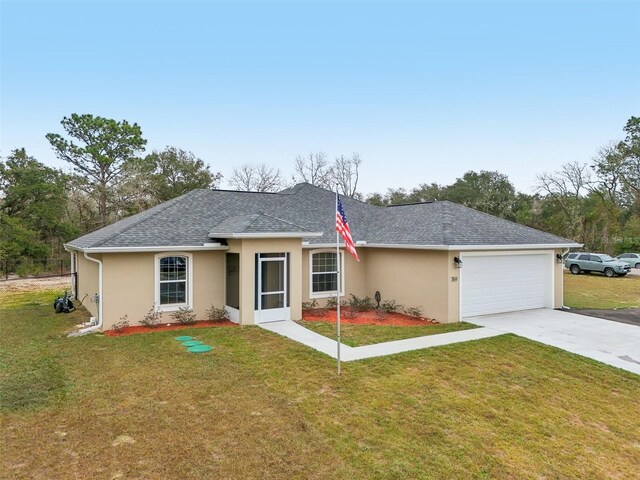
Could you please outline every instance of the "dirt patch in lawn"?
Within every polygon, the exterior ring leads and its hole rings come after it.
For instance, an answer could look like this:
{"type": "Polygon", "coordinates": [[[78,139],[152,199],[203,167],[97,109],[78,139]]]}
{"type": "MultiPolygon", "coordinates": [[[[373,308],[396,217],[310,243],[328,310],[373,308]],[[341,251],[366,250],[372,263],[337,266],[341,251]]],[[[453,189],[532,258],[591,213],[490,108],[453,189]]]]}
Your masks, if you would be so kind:
{"type": "Polygon", "coordinates": [[[163,324],[155,327],[151,327],[140,325],[127,327],[117,330],[108,330],[103,333],[109,336],[125,336],[135,334],[149,333],[158,331],[177,330],[192,328],[219,327],[237,327],[237,324],[227,320],[223,321],[199,321],[193,324],[183,325],[185,324],[163,324]]]}
{"type": "MultiPolygon", "coordinates": [[[[440,323],[427,318],[419,317],[415,317],[396,312],[387,313],[383,311],[372,310],[366,311],[357,311],[348,307],[341,308],[341,323],[347,324],[362,325],[399,326],[416,326],[437,325],[440,323]]],[[[320,309],[309,309],[303,310],[303,321],[314,321],[336,323],[337,319],[337,314],[336,310],[318,308],[320,309]]]]}

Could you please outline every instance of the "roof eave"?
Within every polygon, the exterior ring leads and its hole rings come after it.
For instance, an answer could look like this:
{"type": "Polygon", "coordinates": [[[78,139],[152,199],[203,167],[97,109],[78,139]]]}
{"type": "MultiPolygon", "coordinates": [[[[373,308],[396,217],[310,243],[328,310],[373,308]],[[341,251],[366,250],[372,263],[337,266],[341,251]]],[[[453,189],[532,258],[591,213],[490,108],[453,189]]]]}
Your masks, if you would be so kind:
{"type": "Polygon", "coordinates": [[[254,239],[285,238],[299,238],[320,237],[325,234],[322,232],[269,232],[241,233],[219,232],[212,232],[208,234],[210,238],[220,238],[243,239],[254,239]]]}
{"type": "Polygon", "coordinates": [[[134,253],[157,252],[182,251],[225,251],[229,249],[229,247],[216,242],[217,243],[209,243],[201,245],[181,246],[140,246],[134,247],[130,246],[126,247],[81,247],[70,244],[63,244],[66,251],[76,251],[90,253],[134,253]]]}
{"type": "MultiPolygon", "coordinates": [[[[584,244],[574,243],[540,244],[516,244],[494,245],[431,245],[409,244],[393,244],[373,243],[357,244],[356,248],[378,248],[401,249],[433,250],[450,251],[463,251],[510,250],[554,249],[563,248],[580,248],[584,244]]],[[[304,245],[303,248],[326,248],[332,246],[336,243],[328,244],[312,244],[304,245]]]]}
{"type": "Polygon", "coordinates": [[[579,248],[583,246],[583,244],[572,242],[567,243],[543,244],[521,244],[499,245],[453,245],[449,246],[448,250],[474,250],[478,251],[487,250],[505,250],[544,249],[575,248],[579,248]]]}

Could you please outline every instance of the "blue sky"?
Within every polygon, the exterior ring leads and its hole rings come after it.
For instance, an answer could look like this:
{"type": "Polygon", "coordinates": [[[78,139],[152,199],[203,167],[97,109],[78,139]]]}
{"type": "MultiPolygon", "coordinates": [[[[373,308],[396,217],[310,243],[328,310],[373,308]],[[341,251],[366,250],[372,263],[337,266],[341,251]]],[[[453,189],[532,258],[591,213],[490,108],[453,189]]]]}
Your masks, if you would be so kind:
{"type": "Polygon", "coordinates": [[[140,123],[150,149],[173,145],[192,151],[228,177],[235,164],[265,162],[290,172],[295,155],[321,150],[332,156],[358,152],[363,159],[361,191],[369,192],[433,182],[448,183],[468,170],[498,170],[507,174],[520,190],[532,191],[537,173],[553,170],[569,160],[589,161],[599,147],[622,136],[622,128],[631,115],[640,115],[640,2],[331,2],[70,2],[1,1],[1,154],[21,146],[46,164],[60,166],[43,135],[61,131],[60,120],[71,113],[88,113],[140,123]]]}

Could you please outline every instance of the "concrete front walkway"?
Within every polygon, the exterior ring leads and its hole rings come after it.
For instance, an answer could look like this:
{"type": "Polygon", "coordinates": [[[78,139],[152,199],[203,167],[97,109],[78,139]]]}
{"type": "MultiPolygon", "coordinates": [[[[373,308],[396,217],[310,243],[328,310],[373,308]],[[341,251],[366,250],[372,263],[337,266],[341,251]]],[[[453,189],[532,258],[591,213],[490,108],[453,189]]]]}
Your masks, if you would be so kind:
{"type": "Polygon", "coordinates": [[[640,375],[640,327],[556,310],[540,309],[502,314],[465,318],[465,321],[501,332],[511,333],[574,353],[635,373],[640,375]]]}
{"type": "MultiPolygon", "coordinates": [[[[469,330],[418,337],[369,345],[357,347],[350,347],[341,343],[341,361],[351,361],[388,355],[415,350],[502,335],[504,332],[488,328],[478,328],[469,330]]],[[[280,321],[260,324],[261,328],[273,332],[291,339],[332,357],[337,358],[337,345],[336,341],[314,332],[292,321],[280,321]]]]}

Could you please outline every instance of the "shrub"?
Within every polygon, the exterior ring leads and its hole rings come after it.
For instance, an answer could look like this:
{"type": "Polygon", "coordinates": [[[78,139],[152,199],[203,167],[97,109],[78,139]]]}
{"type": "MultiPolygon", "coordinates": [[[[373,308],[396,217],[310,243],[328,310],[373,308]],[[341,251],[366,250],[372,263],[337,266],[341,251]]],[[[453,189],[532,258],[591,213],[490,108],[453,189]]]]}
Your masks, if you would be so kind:
{"type": "MultiPolygon", "coordinates": [[[[329,297],[327,300],[326,304],[326,308],[331,308],[329,309],[336,308],[337,308],[337,302],[335,297],[329,297]]],[[[341,307],[346,306],[346,303],[343,299],[340,303],[341,307]]]]}
{"type": "Polygon", "coordinates": [[[410,316],[417,317],[422,317],[422,311],[421,307],[404,307],[404,313],[410,316]]]}
{"type": "Polygon", "coordinates": [[[123,317],[120,317],[119,321],[113,324],[112,329],[116,331],[120,331],[130,326],[130,322],[128,320],[128,315],[124,315],[123,317]]]}
{"type": "Polygon", "coordinates": [[[366,295],[364,298],[357,298],[354,294],[350,294],[349,306],[353,308],[354,310],[359,311],[364,311],[373,309],[374,305],[372,299],[366,295]]]}
{"type": "Polygon", "coordinates": [[[180,307],[177,311],[173,312],[171,316],[177,323],[187,325],[192,324],[196,322],[196,316],[192,309],[188,307],[180,307]]]}
{"type": "Polygon", "coordinates": [[[227,319],[227,311],[223,308],[218,308],[212,305],[209,309],[205,312],[207,320],[212,321],[222,321],[227,319]]]}
{"type": "Polygon", "coordinates": [[[399,311],[404,307],[398,303],[395,300],[391,299],[390,300],[386,300],[381,303],[380,307],[384,312],[389,313],[399,311]]]}
{"type": "Polygon", "coordinates": [[[43,273],[43,268],[42,264],[31,259],[27,259],[26,261],[20,262],[16,268],[16,272],[17,276],[21,277],[33,275],[38,275],[43,273]]]}
{"type": "Polygon", "coordinates": [[[157,309],[155,303],[141,321],[141,323],[146,326],[153,328],[158,326],[161,320],[161,314],[157,309]]]}
{"type": "Polygon", "coordinates": [[[313,300],[306,302],[302,302],[302,309],[314,309],[318,307],[318,303],[314,298],[313,300]]]}

